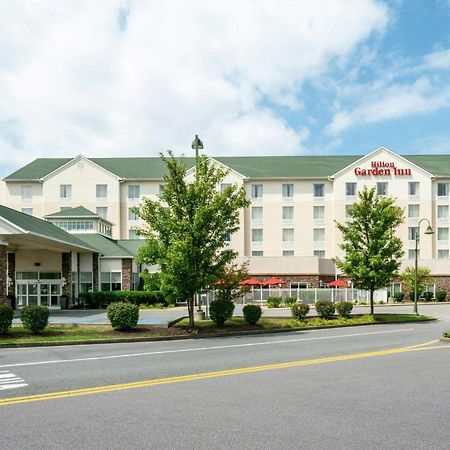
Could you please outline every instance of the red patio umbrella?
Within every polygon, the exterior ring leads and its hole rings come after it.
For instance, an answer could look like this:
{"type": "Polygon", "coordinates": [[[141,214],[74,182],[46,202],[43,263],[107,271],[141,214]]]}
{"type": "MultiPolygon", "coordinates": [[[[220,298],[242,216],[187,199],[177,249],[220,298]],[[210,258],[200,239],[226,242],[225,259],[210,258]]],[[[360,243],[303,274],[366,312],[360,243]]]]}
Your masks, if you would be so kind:
{"type": "Polygon", "coordinates": [[[256,286],[262,285],[262,282],[254,278],[250,278],[245,280],[242,282],[243,285],[256,286]]]}
{"type": "Polygon", "coordinates": [[[340,279],[338,279],[328,283],[329,288],[330,287],[348,287],[348,283],[340,279]]]}
{"type": "Polygon", "coordinates": [[[262,283],[262,286],[273,286],[282,284],[286,284],[286,281],[283,280],[275,277],[273,277],[269,279],[262,283]]]}

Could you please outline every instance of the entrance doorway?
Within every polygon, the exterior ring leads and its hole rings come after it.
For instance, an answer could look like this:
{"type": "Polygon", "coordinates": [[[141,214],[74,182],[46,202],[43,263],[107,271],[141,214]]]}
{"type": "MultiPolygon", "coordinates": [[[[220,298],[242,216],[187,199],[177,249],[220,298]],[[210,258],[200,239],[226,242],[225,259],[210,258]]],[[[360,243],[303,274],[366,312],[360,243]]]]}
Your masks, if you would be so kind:
{"type": "Polygon", "coordinates": [[[47,306],[50,308],[60,308],[60,297],[62,293],[62,286],[61,281],[51,280],[53,281],[33,281],[29,280],[27,281],[17,280],[16,285],[16,305],[18,308],[22,308],[26,306],[37,305],[47,306]]]}

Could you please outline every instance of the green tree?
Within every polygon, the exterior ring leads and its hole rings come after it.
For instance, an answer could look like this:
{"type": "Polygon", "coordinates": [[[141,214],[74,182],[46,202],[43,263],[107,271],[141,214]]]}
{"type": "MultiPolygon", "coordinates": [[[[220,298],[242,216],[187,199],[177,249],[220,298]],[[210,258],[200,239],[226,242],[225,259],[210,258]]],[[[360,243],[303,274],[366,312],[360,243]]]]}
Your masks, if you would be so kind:
{"type": "MultiPolygon", "coordinates": [[[[425,267],[418,267],[417,276],[417,281],[418,295],[424,292],[428,284],[432,283],[434,281],[430,278],[431,270],[425,267]]],[[[415,283],[415,267],[407,267],[400,275],[400,279],[403,284],[407,287],[410,293],[414,293],[415,283]]]]}
{"type": "Polygon", "coordinates": [[[343,242],[339,247],[346,253],[342,259],[336,258],[336,265],[360,287],[370,292],[370,300],[371,314],[374,315],[373,296],[374,291],[384,287],[397,277],[400,264],[400,259],[403,255],[402,242],[395,234],[398,227],[404,220],[403,210],[394,204],[395,200],[390,197],[381,197],[376,194],[375,188],[369,189],[365,186],[358,194],[360,200],[353,204],[349,212],[350,220],[342,224],[335,222],[342,234],[343,242]]]}
{"type": "Polygon", "coordinates": [[[159,200],[145,198],[139,209],[139,214],[146,225],[138,229],[138,233],[146,238],[146,244],[140,251],[138,261],[148,264],[157,264],[160,268],[160,287],[162,292],[187,301],[190,327],[194,327],[194,296],[224,277],[228,266],[238,254],[225,244],[228,234],[236,232],[239,228],[239,210],[249,205],[244,188],[232,185],[219,192],[217,188],[227,175],[228,171],[211,163],[206,156],[196,157],[196,170],[194,180],[189,182],[185,176],[187,167],[182,158],[175,158],[170,151],[168,157],[161,156],[167,167],[167,173],[164,178],[165,186],[159,200]]]}

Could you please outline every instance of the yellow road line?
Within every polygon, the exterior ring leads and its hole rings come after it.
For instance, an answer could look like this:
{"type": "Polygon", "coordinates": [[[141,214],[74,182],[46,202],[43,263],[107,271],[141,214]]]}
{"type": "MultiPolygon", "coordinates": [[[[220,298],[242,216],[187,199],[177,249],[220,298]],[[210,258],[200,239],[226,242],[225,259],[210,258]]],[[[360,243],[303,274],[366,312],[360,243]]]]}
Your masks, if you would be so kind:
{"type": "Polygon", "coordinates": [[[0,406],[10,405],[40,401],[73,397],[132,389],[149,387],[159,385],[206,379],[227,376],[253,373],[266,371],[327,363],[360,359],[425,350],[428,348],[415,346],[355,354],[320,358],[290,362],[264,365],[212,372],[194,374],[134,382],[73,390],[18,397],[7,398],[0,400],[0,406]]]}
{"type": "Polygon", "coordinates": [[[415,348],[426,347],[432,344],[439,342],[439,339],[434,339],[434,340],[424,343],[408,347],[408,348],[413,349],[415,348]]]}

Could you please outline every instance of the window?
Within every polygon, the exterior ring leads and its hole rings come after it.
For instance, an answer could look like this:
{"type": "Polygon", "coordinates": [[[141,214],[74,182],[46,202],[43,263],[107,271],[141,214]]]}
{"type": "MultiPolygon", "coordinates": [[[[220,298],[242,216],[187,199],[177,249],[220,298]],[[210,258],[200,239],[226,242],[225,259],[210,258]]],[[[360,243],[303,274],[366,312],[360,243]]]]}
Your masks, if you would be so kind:
{"type": "Polygon", "coordinates": [[[445,250],[439,249],[438,252],[438,259],[449,259],[449,250],[445,250]]]}
{"type": "Polygon", "coordinates": [[[294,256],[294,251],[292,250],[283,250],[283,256],[294,256]]]}
{"type": "Polygon", "coordinates": [[[323,228],[314,228],[313,231],[313,241],[316,243],[323,243],[325,239],[325,229],[323,228]]]}
{"type": "Polygon", "coordinates": [[[132,229],[129,229],[128,234],[128,239],[139,239],[139,236],[136,230],[132,229]]]}
{"type": "Polygon", "coordinates": [[[443,243],[447,243],[448,241],[448,233],[449,229],[446,227],[444,228],[438,227],[437,232],[437,239],[441,244],[443,243]]]}
{"type": "Polygon", "coordinates": [[[313,206],[313,218],[316,224],[317,223],[323,223],[324,219],[324,211],[325,207],[323,206],[313,206]]]}
{"type": "Polygon", "coordinates": [[[294,184],[282,184],[282,195],[283,199],[293,199],[294,195],[294,184]]]}
{"type": "Polygon", "coordinates": [[[252,222],[255,223],[262,223],[263,219],[263,207],[252,207],[251,210],[251,214],[252,222]]]}
{"type": "Polygon", "coordinates": [[[220,186],[220,192],[224,193],[223,192],[228,188],[231,187],[231,183],[221,183],[220,186]]]}
{"type": "Polygon", "coordinates": [[[33,208],[22,208],[22,213],[32,216],[33,214],[33,208]]]}
{"type": "Polygon", "coordinates": [[[393,282],[391,285],[391,291],[392,295],[396,295],[394,294],[398,293],[402,292],[402,284],[398,282],[393,282]]]}
{"type": "Polygon", "coordinates": [[[316,198],[320,198],[324,197],[325,189],[325,185],[323,184],[313,184],[313,196],[316,198]]]}
{"type": "Polygon", "coordinates": [[[107,219],[107,207],[97,207],[96,210],[96,214],[103,219],[107,219]]]}
{"type": "Polygon", "coordinates": [[[92,291],[92,272],[80,272],[80,292],[88,292],[92,291]]]}
{"type": "Polygon", "coordinates": [[[440,197],[446,197],[448,196],[449,188],[449,184],[447,183],[438,183],[437,188],[437,195],[440,197]]]}
{"type": "Polygon", "coordinates": [[[164,193],[165,187],[165,185],[164,184],[160,184],[159,187],[159,197],[162,197],[164,193]]]}
{"type": "Polygon", "coordinates": [[[409,204],[408,207],[408,218],[413,219],[418,219],[420,214],[420,209],[419,204],[409,204]]]}
{"type": "Polygon", "coordinates": [[[449,206],[447,205],[438,205],[437,210],[437,214],[438,222],[448,222],[449,208],[449,206]]]}
{"type": "Polygon", "coordinates": [[[420,190],[420,186],[419,182],[409,182],[408,185],[408,195],[414,197],[418,197],[419,195],[420,190]]]}
{"type": "Polygon", "coordinates": [[[286,228],[282,230],[282,240],[283,244],[292,244],[294,241],[294,229],[290,228],[286,228]]]}
{"type": "Polygon", "coordinates": [[[104,291],[108,291],[121,290],[121,272],[101,272],[100,281],[101,279],[101,290],[104,291]]]}
{"type": "Polygon", "coordinates": [[[140,198],[140,185],[129,185],[128,188],[128,198],[131,199],[135,200],[140,198]]]}
{"type": "Polygon", "coordinates": [[[131,207],[132,208],[128,208],[128,220],[131,221],[135,221],[139,220],[139,213],[137,208],[131,207]]]}
{"type": "Polygon", "coordinates": [[[251,193],[252,199],[262,199],[263,195],[263,185],[261,184],[255,184],[251,185],[251,193]]]}
{"type": "Polygon", "coordinates": [[[76,220],[63,220],[59,221],[54,221],[52,222],[54,225],[67,231],[88,231],[93,230],[94,225],[92,221],[76,220]]]}
{"type": "Polygon", "coordinates": [[[418,227],[409,227],[408,230],[408,239],[411,240],[415,240],[418,232],[418,227]]]}
{"type": "Polygon", "coordinates": [[[32,199],[32,186],[21,186],[21,197],[22,201],[31,201],[32,199]]]}
{"type": "Polygon", "coordinates": [[[260,257],[264,256],[263,253],[264,252],[259,250],[257,251],[252,251],[252,256],[256,257],[260,257]]]}
{"type": "Polygon", "coordinates": [[[282,217],[283,223],[287,223],[292,224],[294,221],[294,207],[290,206],[283,206],[282,209],[282,217]]]}
{"type": "Polygon", "coordinates": [[[349,182],[347,183],[346,184],[346,196],[356,196],[357,188],[357,183],[355,182],[349,182]]]}
{"type": "Polygon", "coordinates": [[[62,184],[64,185],[60,185],[60,199],[63,200],[70,200],[72,196],[72,186],[67,184],[62,184]]]}
{"type": "MultiPolygon", "coordinates": [[[[408,259],[413,260],[415,259],[415,249],[408,249],[408,259]]],[[[420,255],[420,251],[418,248],[418,252],[417,254],[419,259],[420,255]]]]}
{"type": "Polygon", "coordinates": [[[255,243],[262,243],[263,241],[263,229],[252,229],[252,242],[255,243]]]}
{"type": "Polygon", "coordinates": [[[230,243],[231,241],[231,233],[228,231],[225,236],[225,243],[230,243]]]}
{"type": "Polygon", "coordinates": [[[386,182],[377,182],[377,195],[382,196],[387,196],[388,194],[388,183],[386,182]]]}
{"type": "Polygon", "coordinates": [[[353,219],[350,214],[350,211],[352,207],[353,206],[348,204],[346,205],[345,206],[345,216],[346,220],[351,220],[353,219]]]}
{"type": "Polygon", "coordinates": [[[107,197],[107,187],[109,187],[105,184],[97,184],[96,187],[96,198],[99,199],[106,199],[107,197]]]}
{"type": "Polygon", "coordinates": [[[325,258],[325,251],[323,250],[314,250],[314,253],[313,253],[315,257],[321,258],[325,258]]]}

